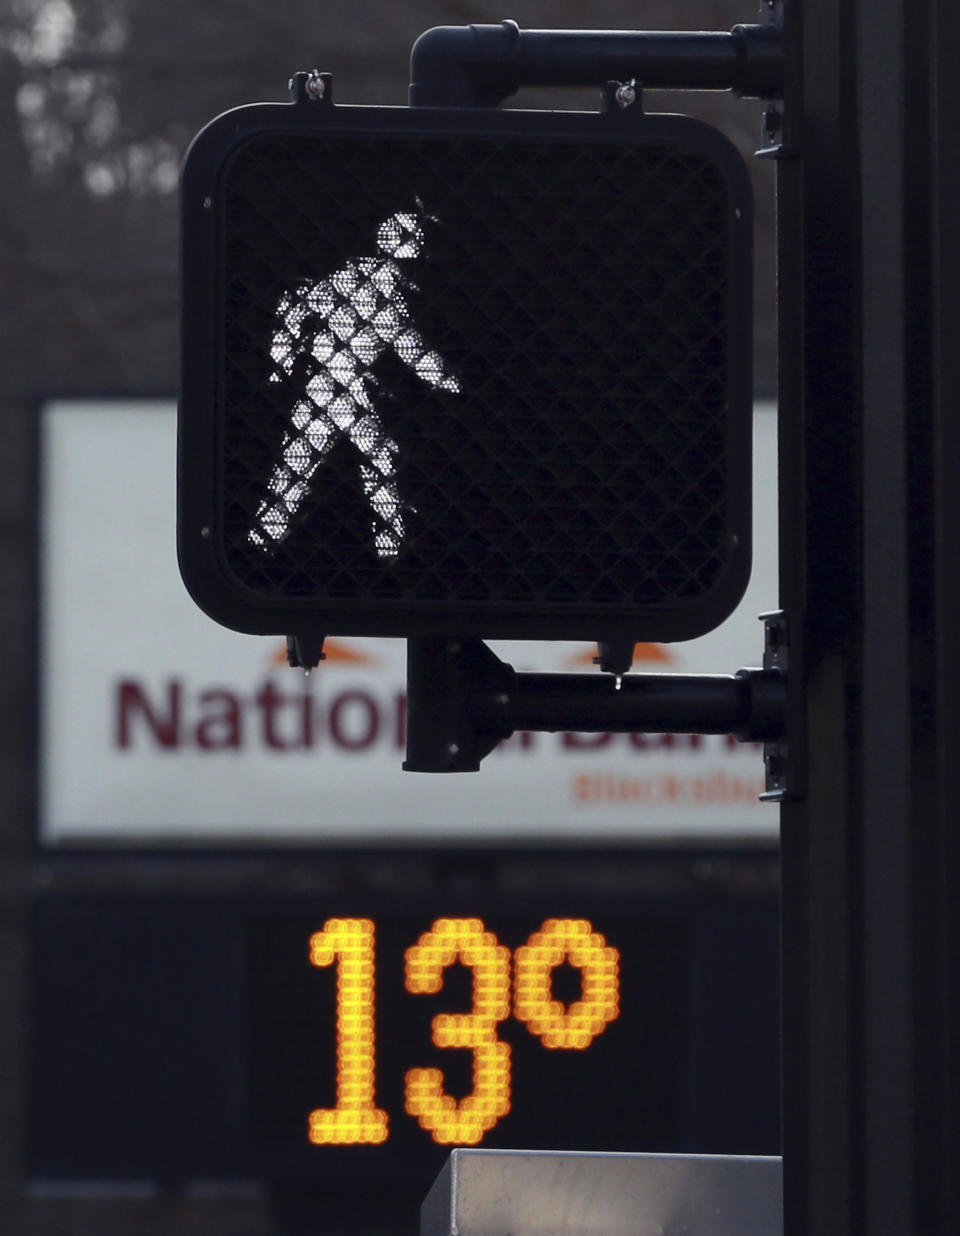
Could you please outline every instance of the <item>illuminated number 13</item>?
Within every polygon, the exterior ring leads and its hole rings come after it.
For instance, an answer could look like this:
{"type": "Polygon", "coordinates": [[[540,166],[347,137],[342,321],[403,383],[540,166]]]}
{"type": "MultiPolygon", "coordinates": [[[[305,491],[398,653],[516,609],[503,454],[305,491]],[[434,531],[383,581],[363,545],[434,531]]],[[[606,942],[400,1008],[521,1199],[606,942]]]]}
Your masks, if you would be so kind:
{"type": "MultiPolygon", "coordinates": [[[[411,993],[436,994],[443,988],[443,970],[459,961],[472,971],[472,1010],[466,1014],[439,1014],[432,1021],[432,1042],[439,1048],[469,1048],[473,1053],[473,1091],[459,1102],[445,1092],[443,1072],[435,1068],[412,1068],[405,1076],[405,1109],[440,1144],[476,1144],[510,1109],[511,1058],[509,1045],[497,1039],[497,1025],[510,1015],[510,953],[478,919],[438,919],[405,954],[405,986],[411,993]]],[[[547,1048],[585,1049],[619,1014],[619,955],[585,920],[550,919],[515,953],[515,1014],[547,1048]],[[568,1008],[551,997],[552,970],[567,961],[582,972],[582,997],[568,1008]]],[[[319,967],[337,963],[336,1107],[310,1113],[309,1139],[316,1144],[378,1143],[387,1140],[388,1115],[375,1107],[374,926],[369,919],[332,919],[310,939],[310,961],[319,967]]]]}

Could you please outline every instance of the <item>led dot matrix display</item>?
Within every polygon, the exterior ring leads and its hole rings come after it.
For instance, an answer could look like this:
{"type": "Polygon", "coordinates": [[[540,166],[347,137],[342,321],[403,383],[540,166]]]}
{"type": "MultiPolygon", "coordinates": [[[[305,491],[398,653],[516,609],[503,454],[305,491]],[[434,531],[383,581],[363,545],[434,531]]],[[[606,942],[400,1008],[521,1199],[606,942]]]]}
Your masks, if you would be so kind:
{"type": "MultiPolygon", "coordinates": [[[[458,963],[471,973],[470,1011],[437,1013],[430,1022],[431,1042],[437,1048],[470,1051],[472,1090],[459,1098],[447,1092],[443,1068],[412,1066],[404,1074],[404,1109],[438,1145],[476,1145],[511,1109],[512,1050],[497,1029],[513,1013],[546,1048],[586,1050],[619,1014],[619,953],[584,919],[548,919],[513,955],[478,918],[438,918],[404,954],[404,987],[412,995],[436,995],[443,992],[445,972],[458,963]],[[553,995],[553,974],[565,962],[580,972],[582,995],[567,1004],[553,995]]],[[[331,918],[309,940],[310,963],[319,968],[336,965],[335,1008],[335,1107],[310,1111],[308,1137],[316,1145],[380,1144],[389,1138],[389,1116],[375,1103],[377,1039],[375,1012],[377,964],[374,923],[368,918],[331,918]]]]}
{"type": "Polygon", "coordinates": [[[550,919],[516,953],[516,1015],[549,1048],[586,1049],[607,1024],[619,1016],[619,952],[607,945],[603,936],[591,930],[591,924],[583,920],[550,919]],[[583,996],[568,1008],[552,997],[552,973],[566,961],[582,973],[583,996]]]}
{"type": "Polygon", "coordinates": [[[27,1147],[35,1178],[139,1179],[165,1163],[171,1180],[252,1178],[354,1192],[358,1199],[414,1189],[421,1200],[459,1133],[479,1137],[478,1148],[778,1153],[775,863],[763,868],[771,893],[762,897],[628,888],[614,892],[583,889],[591,870],[580,859],[565,888],[435,891],[225,897],[209,904],[180,896],[145,900],[138,894],[97,903],[72,896],[41,907],[36,922],[33,1136],[27,1147]]]}
{"type": "Polygon", "coordinates": [[[310,960],[313,965],[323,967],[336,963],[337,1050],[336,1055],[337,1101],[334,1109],[313,1111],[309,1118],[309,1139],[316,1144],[359,1144],[384,1142],[388,1135],[388,1116],[375,1106],[375,1056],[374,923],[368,919],[331,919],[310,940],[310,960]]]}
{"type": "Polygon", "coordinates": [[[474,1091],[459,1103],[443,1091],[443,1073],[437,1069],[413,1068],[406,1075],[406,1108],[439,1144],[478,1144],[486,1131],[510,1111],[510,1047],[497,1039],[496,1026],[510,1014],[510,954],[478,919],[439,919],[406,954],[405,977],[407,989],[414,993],[435,993],[441,989],[443,970],[458,960],[472,971],[473,1010],[467,1014],[439,1014],[432,1021],[432,1041],[437,1047],[466,1048],[472,1050],[474,1091]]]}

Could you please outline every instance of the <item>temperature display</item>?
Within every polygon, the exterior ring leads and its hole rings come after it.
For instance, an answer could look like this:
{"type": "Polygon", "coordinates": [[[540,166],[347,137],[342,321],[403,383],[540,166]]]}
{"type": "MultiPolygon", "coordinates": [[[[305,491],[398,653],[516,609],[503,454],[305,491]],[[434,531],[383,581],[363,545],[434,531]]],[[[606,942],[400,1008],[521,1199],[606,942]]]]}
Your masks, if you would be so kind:
{"type": "Polygon", "coordinates": [[[453,1147],[772,1154],[779,1150],[777,910],[774,860],[714,867],[735,889],[703,888],[690,859],[576,856],[551,866],[520,861],[454,860],[441,867],[396,855],[339,871],[336,894],[318,888],[202,897],[50,893],[39,897],[33,914],[29,1164],[31,1177],[56,1180],[264,1181],[269,1190],[316,1193],[327,1219],[310,1230],[353,1231],[358,1212],[368,1233],[402,1225],[415,1232],[419,1205],[453,1147]]]}
{"type": "Polygon", "coordinates": [[[257,924],[252,936],[251,1110],[254,1133],[262,1139],[313,1148],[316,1154],[389,1155],[466,1145],[628,1149],[667,1147],[681,1125],[684,1054],[684,929],[673,918],[606,919],[566,911],[522,920],[459,913],[379,922],[364,913],[328,915],[316,921],[273,920],[257,924]]]}

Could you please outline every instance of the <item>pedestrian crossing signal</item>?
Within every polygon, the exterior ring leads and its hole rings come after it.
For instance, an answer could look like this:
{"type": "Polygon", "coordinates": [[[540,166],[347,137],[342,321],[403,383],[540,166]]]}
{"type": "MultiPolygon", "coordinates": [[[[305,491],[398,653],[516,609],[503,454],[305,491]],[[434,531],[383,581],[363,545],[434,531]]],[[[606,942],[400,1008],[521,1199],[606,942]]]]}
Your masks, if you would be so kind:
{"type": "Polygon", "coordinates": [[[582,113],[342,107],[303,98],[292,104],[247,106],[213,121],[190,147],[183,178],[183,362],[179,430],[179,557],[184,580],[198,604],[227,626],[248,632],[670,641],[699,635],[725,619],[744,590],[750,562],[750,194],[743,162],[720,134],[688,118],[644,116],[638,108],[582,113]]]}

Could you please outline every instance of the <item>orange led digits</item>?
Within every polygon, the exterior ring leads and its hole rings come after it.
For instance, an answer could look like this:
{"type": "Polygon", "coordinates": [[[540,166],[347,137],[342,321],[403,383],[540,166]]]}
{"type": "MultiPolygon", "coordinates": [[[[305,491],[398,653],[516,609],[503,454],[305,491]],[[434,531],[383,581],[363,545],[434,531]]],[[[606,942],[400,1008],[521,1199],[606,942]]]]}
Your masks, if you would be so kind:
{"type": "Polygon", "coordinates": [[[585,1049],[619,1014],[619,951],[607,945],[604,937],[593,931],[589,921],[574,919],[548,919],[515,954],[515,1015],[549,1048],[585,1049]],[[552,996],[552,971],[566,961],[582,972],[582,997],[567,1007],[552,996]]]}
{"type": "Polygon", "coordinates": [[[314,966],[327,967],[336,961],[336,1108],[314,1110],[309,1117],[309,1140],[316,1144],[348,1144],[381,1143],[388,1138],[388,1114],[375,1107],[375,1027],[374,1023],[375,983],[374,923],[368,919],[330,919],[310,940],[310,961],[314,966]]]}
{"type": "Polygon", "coordinates": [[[408,991],[419,994],[436,994],[442,989],[444,969],[458,961],[472,970],[472,1011],[468,1014],[439,1014],[432,1020],[432,1041],[437,1047],[468,1048],[473,1051],[473,1092],[459,1101],[445,1093],[443,1071],[433,1068],[413,1068],[405,1074],[405,1109],[438,1144],[477,1144],[510,1109],[511,1048],[496,1038],[496,1024],[509,1016],[510,983],[509,978],[510,953],[479,919],[438,919],[405,954],[405,984],[408,991]]]}

